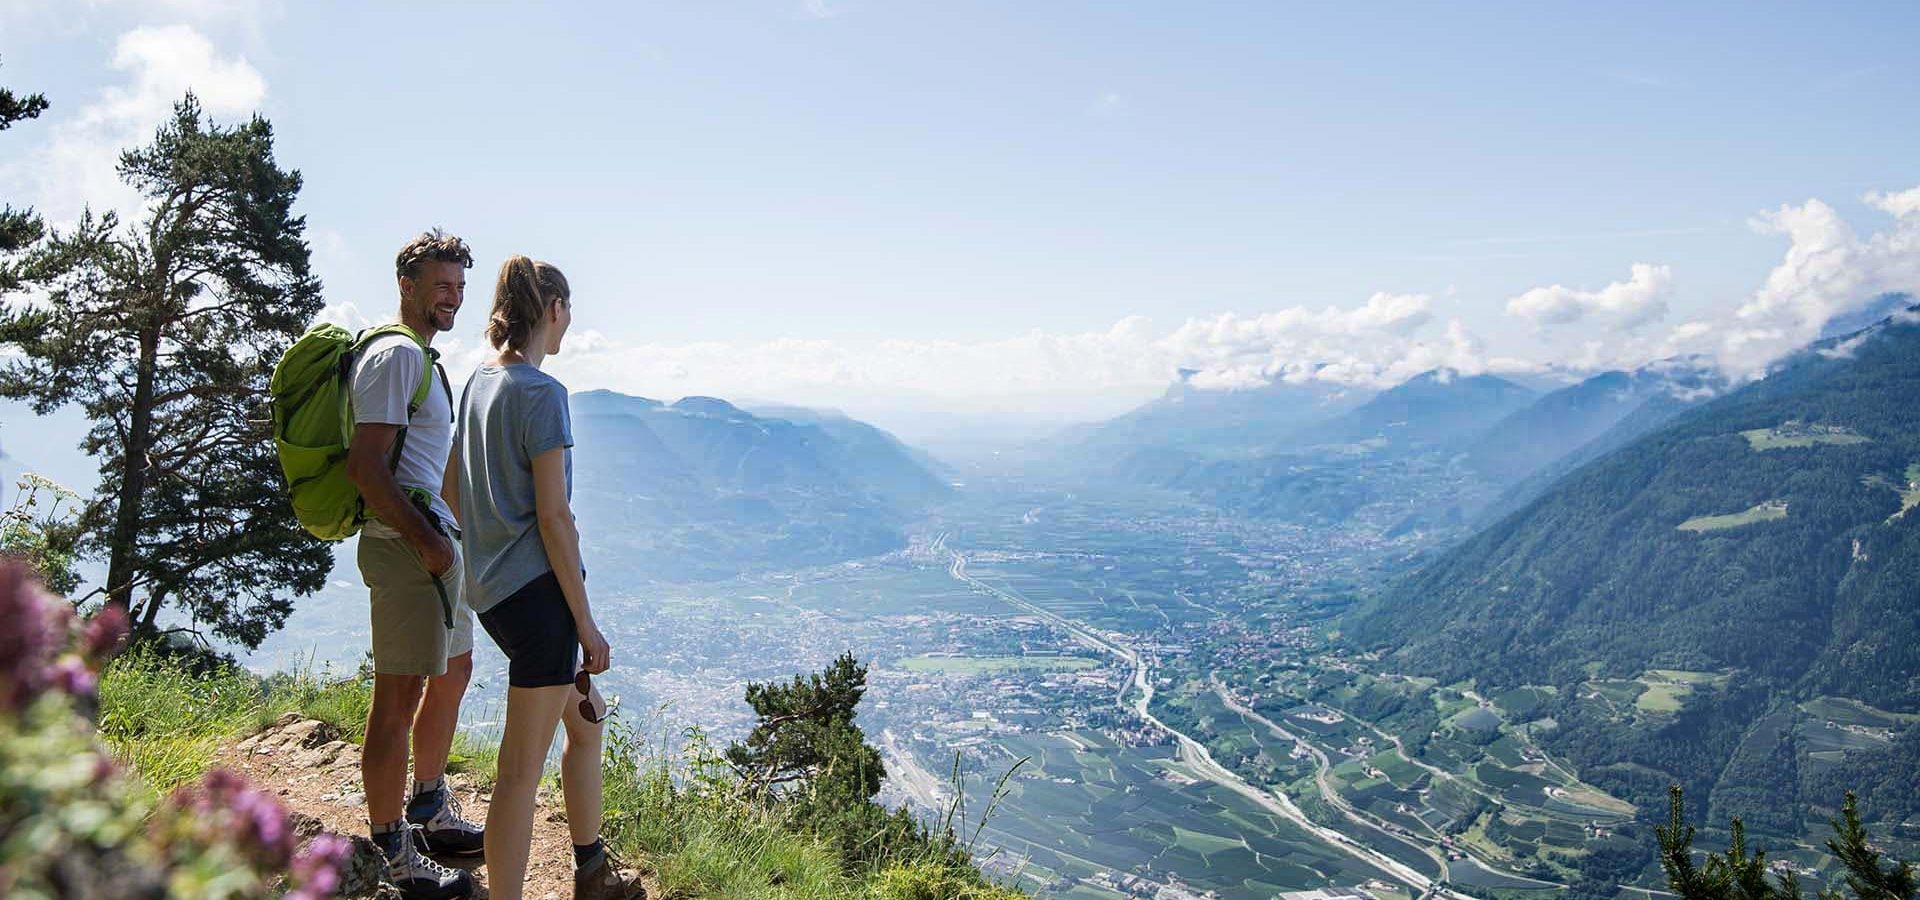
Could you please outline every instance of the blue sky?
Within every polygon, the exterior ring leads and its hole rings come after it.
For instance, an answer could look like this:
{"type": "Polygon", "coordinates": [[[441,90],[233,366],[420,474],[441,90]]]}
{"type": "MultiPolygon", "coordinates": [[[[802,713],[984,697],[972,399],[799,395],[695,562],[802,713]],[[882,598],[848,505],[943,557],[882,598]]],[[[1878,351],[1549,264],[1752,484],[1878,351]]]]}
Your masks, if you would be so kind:
{"type": "Polygon", "coordinates": [[[690,393],[837,405],[897,426],[912,409],[1092,418],[1154,395],[1180,365],[1227,389],[1278,377],[1323,377],[1384,385],[1437,364],[1504,372],[1627,365],[1687,351],[1750,370],[1871,294],[1920,284],[1920,118],[1913,115],[1920,8],[1910,4],[1645,4],[887,3],[852,0],[548,5],[0,0],[0,83],[49,94],[51,113],[0,136],[0,197],[68,219],[82,204],[126,204],[104,172],[113,148],[142,138],[178,91],[191,84],[221,117],[258,109],[275,121],[281,161],[306,173],[305,209],[333,312],[346,322],[381,318],[392,308],[391,253],[422,226],[439,223],[469,238],[480,258],[451,350],[474,359],[494,269],[506,254],[524,251],[559,263],[577,287],[582,339],[555,368],[575,388],[610,387],[669,399],[690,393]]]}

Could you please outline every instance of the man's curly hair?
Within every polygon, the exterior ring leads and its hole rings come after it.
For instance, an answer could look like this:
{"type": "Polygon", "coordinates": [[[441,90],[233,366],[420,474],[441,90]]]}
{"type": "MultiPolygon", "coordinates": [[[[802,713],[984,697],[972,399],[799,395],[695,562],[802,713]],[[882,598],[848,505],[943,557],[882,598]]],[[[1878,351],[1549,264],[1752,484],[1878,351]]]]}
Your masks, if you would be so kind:
{"type": "Polygon", "coordinates": [[[458,262],[465,268],[471,268],[473,264],[470,248],[463,240],[436,227],[421,234],[402,247],[396,258],[396,275],[403,277],[415,277],[418,273],[418,266],[424,262],[458,262]]]}

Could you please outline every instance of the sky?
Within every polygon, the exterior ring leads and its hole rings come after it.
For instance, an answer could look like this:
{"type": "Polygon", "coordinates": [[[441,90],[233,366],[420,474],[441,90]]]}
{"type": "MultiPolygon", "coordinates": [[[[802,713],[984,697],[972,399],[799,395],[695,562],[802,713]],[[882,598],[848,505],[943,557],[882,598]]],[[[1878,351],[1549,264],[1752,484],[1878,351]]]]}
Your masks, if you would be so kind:
{"type": "Polygon", "coordinates": [[[356,325],[393,316],[393,252],[434,224],[466,237],[477,253],[465,311],[440,343],[458,367],[475,363],[495,272],[506,255],[523,252],[559,264],[575,288],[577,333],[551,369],[574,389],[834,406],[916,437],[937,421],[1053,423],[1110,416],[1156,395],[1186,367],[1199,387],[1228,390],[1309,377],[1383,388],[1434,366],[1512,374],[1588,372],[1694,353],[1745,376],[1812,337],[1826,320],[1887,291],[1920,289],[1920,120],[1913,114],[1920,7],[1913,4],[1307,4],[789,0],[512,6],[500,3],[287,3],[268,0],[0,0],[0,84],[49,96],[48,114],[0,134],[0,201],[34,205],[58,225],[87,207],[138,210],[111,170],[118,149],[143,142],[187,88],[222,122],[259,112],[275,124],[277,158],[306,177],[301,199],[332,319],[356,325]]]}

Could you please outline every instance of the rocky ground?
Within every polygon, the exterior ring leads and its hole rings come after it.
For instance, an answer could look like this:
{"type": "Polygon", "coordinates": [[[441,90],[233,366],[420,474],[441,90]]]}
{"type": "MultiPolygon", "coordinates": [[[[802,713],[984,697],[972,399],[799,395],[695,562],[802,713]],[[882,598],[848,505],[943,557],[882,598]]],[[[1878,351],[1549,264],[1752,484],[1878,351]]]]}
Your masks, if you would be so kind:
{"type": "MultiPolygon", "coordinates": [[[[367,835],[367,814],[360,773],[360,746],[341,739],[327,724],[289,714],[261,733],[221,748],[215,762],[242,774],[252,783],[275,792],[297,820],[302,840],[326,830],[351,838],[356,849],[340,894],[349,898],[398,898],[395,889],[379,880],[385,866],[367,835]]],[[[541,788],[524,895],[531,900],[561,900],[572,897],[571,844],[559,798],[541,788]]],[[[491,796],[460,776],[448,777],[469,819],[484,822],[491,796]]],[[[485,865],[467,862],[480,886],[477,897],[487,897],[485,865]]],[[[661,896],[650,878],[647,882],[649,897],[661,896]]]]}

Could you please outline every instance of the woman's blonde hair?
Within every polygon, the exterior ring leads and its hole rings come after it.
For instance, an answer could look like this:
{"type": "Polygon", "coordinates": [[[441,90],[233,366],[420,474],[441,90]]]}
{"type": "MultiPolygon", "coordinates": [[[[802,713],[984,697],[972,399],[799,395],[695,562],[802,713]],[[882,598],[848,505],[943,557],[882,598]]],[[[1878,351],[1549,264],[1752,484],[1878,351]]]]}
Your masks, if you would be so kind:
{"type": "Polygon", "coordinates": [[[570,303],[570,288],[564,275],[552,264],[516,254],[503,263],[497,281],[492,308],[486,328],[486,338],[497,349],[519,351],[525,348],[537,323],[545,317],[553,302],[570,303]]]}

